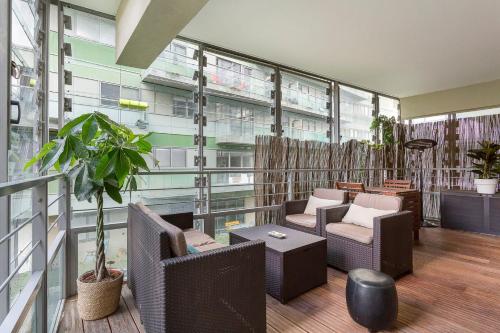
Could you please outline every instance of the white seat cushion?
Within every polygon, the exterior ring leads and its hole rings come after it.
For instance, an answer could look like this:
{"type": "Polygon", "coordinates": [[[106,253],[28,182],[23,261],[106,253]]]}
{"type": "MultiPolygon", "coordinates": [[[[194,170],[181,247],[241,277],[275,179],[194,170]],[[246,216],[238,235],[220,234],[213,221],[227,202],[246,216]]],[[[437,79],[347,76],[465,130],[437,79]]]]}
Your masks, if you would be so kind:
{"type": "Polygon", "coordinates": [[[312,215],[302,214],[294,214],[290,215],[287,215],[285,218],[287,222],[293,223],[302,226],[310,228],[315,228],[316,224],[316,216],[312,215]]]}
{"type": "Polygon", "coordinates": [[[342,204],[342,201],[338,200],[331,200],[318,198],[314,196],[310,196],[307,205],[305,209],[304,214],[311,215],[316,215],[316,209],[318,208],[330,206],[334,205],[338,205],[342,204]]]}
{"type": "Polygon", "coordinates": [[[376,217],[392,214],[397,212],[397,210],[381,210],[373,208],[362,207],[355,204],[351,204],[348,211],[344,217],[342,218],[342,222],[347,223],[353,224],[367,228],[373,229],[373,219],[376,217]]]}
{"type": "Polygon", "coordinates": [[[367,228],[353,224],[347,223],[330,223],[326,225],[326,232],[332,234],[351,239],[361,243],[367,244],[371,244],[373,241],[373,229],[367,228]]]}

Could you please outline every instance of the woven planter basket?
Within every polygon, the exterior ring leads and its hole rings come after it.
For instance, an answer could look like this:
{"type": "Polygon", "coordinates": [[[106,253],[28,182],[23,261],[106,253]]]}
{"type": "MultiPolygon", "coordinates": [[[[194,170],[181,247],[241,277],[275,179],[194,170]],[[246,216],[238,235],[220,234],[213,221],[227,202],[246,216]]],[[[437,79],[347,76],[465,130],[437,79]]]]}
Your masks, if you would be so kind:
{"type": "Polygon", "coordinates": [[[77,301],[80,318],[86,320],[97,320],[112,314],[117,308],[119,304],[123,279],[123,272],[116,270],[108,270],[112,273],[119,273],[119,276],[114,279],[109,281],[88,283],[81,281],[86,277],[95,272],[93,271],[88,271],[82,274],[77,280],[78,297],[77,301]]]}

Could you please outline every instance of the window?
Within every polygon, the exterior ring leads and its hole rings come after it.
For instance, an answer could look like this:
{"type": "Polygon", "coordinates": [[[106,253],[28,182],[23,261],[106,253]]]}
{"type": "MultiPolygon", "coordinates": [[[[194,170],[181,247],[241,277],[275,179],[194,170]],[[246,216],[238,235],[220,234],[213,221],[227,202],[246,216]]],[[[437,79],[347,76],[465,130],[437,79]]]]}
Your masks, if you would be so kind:
{"type": "Polygon", "coordinates": [[[121,98],[137,101],[140,100],[140,93],[139,89],[126,87],[121,87],[121,98]]]}
{"type": "Polygon", "coordinates": [[[180,117],[188,118],[192,118],[194,113],[194,105],[195,104],[190,101],[188,101],[188,98],[180,96],[174,96],[173,99],[173,114],[180,117]]]}
{"type": "Polygon", "coordinates": [[[170,167],[171,165],[171,153],[170,149],[160,148],[155,148],[154,153],[155,158],[158,162],[160,168],[166,167],[170,167]]]}
{"type": "Polygon", "coordinates": [[[116,106],[118,105],[118,101],[120,97],[120,86],[118,85],[102,82],[101,83],[101,104],[104,105],[116,106]]]}
{"type": "Polygon", "coordinates": [[[76,17],[76,34],[80,37],[90,40],[98,42],[100,39],[99,34],[100,36],[99,29],[99,17],[92,15],[88,15],[79,11],[76,17]]]}
{"type": "Polygon", "coordinates": [[[359,141],[372,141],[372,132],[370,129],[374,107],[373,102],[374,95],[372,93],[362,90],[340,85],[340,118],[341,142],[346,142],[352,139],[355,139],[359,141]]]}
{"type": "Polygon", "coordinates": [[[186,62],[187,50],[186,46],[175,43],[173,43],[171,48],[173,55],[172,54],[174,62],[186,62]]]}
{"type": "Polygon", "coordinates": [[[242,165],[241,157],[241,153],[235,152],[230,155],[230,167],[233,168],[240,168],[242,165]]]}
{"type": "Polygon", "coordinates": [[[187,150],[178,148],[154,148],[153,153],[155,158],[158,162],[160,168],[183,168],[187,166],[187,150]]]}
{"type": "Polygon", "coordinates": [[[245,153],[243,156],[242,163],[242,167],[247,168],[253,168],[254,164],[254,158],[252,153],[245,153]]]}
{"type": "Polygon", "coordinates": [[[184,149],[171,149],[171,167],[176,168],[182,168],[186,167],[187,163],[186,155],[187,151],[184,149]]]}
{"type": "Polygon", "coordinates": [[[217,168],[225,168],[229,167],[229,152],[217,151],[217,159],[216,164],[217,168]]]}

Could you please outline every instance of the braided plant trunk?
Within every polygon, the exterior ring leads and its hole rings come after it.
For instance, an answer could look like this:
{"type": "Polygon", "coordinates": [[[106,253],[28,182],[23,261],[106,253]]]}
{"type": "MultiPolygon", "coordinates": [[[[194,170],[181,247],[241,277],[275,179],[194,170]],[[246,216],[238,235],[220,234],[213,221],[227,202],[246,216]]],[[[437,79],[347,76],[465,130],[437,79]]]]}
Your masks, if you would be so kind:
{"type": "Polygon", "coordinates": [[[95,273],[96,281],[99,282],[106,278],[108,276],[108,272],[105,266],[105,261],[104,238],[104,228],[103,205],[103,190],[101,189],[96,192],[97,210],[96,233],[96,260],[95,273]]]}

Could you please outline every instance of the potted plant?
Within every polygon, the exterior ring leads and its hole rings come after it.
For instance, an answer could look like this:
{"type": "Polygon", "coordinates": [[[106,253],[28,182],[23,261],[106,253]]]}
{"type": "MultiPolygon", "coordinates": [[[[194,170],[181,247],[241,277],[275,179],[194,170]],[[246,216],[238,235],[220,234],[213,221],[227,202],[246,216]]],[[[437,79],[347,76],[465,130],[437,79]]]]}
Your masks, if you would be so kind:
{"type": "Polygon", "coordinates": [[[394,126],[397,123],[395,117],[388,117],[384,115],[380,115],[378,116],[374,116],[370,125],[370,129],[374,131],[378,129],[382,129],[382,143],[385,145],[391,145],[395,143],[395,140],[393,132],[394,126]]]}
{"type": "Polygon", "coordinates": [[[495,194],[496,192],[498,181],[498,176],[500,173],[500,145],[489,141],[478,142],[481,148],[469,150],[467,156],[479,162],[472,162],[473,168],[472,172],[480,176],[474,180],[478,193],[483,194],[495,194]]]}
{"type": "Polygon", "coordinates": [[[113,121],[107,116],[97,112],[82,115],[68,122],[58,133],[56,138],[45,144],[39,153],[25,165],[25,169],[29,168],[37,162],[41,161],[39,172],[43,173],[53,167],[61,172],[68,172],[68,176],[74,179],[73,189],[76,199],[80,201],[86,200],[90,201],[95,198],[97,205],[96,238],[96,258],[95,269],[84,273],[77,279],[78,297],[78,308],[81,318],[87,320],[95,320],[106,316],[114,312],[118,307],[123,279],[123,272],[119,270],[106,268],[105,263],[103,209],[103,197],[105,192],[114,201],[122,204],[121,190],[137,190],[137,184],[136,176],[140,169],[149,170],[146,162],[142,155],[151,153],[152,145],[145,140],[148,135],[134,134],[129,128],[113,121]]]}

